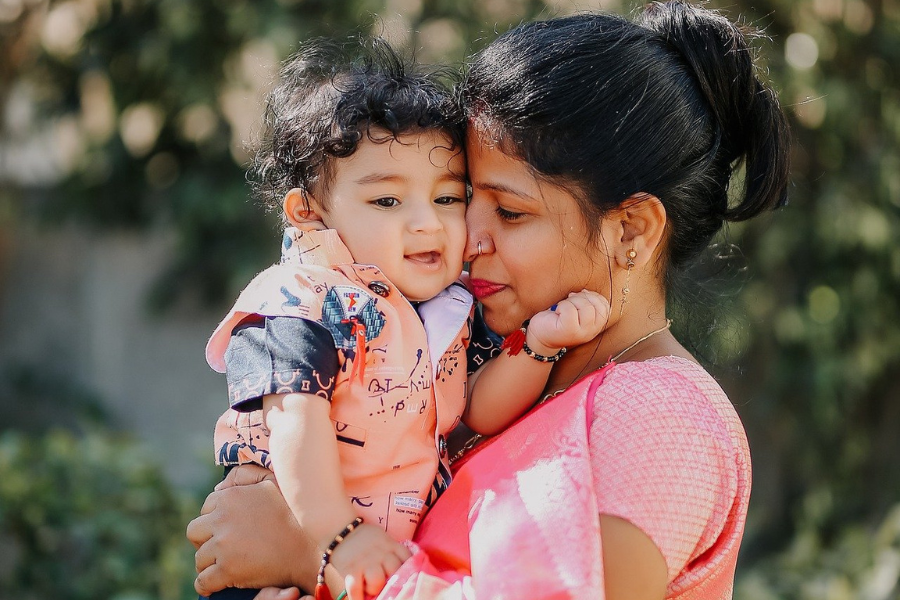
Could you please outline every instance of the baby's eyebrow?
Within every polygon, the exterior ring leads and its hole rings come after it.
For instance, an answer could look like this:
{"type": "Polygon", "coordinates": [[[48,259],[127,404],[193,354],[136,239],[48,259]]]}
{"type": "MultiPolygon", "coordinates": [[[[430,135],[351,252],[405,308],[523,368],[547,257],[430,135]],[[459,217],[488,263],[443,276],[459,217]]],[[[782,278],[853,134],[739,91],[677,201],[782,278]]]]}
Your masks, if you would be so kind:
{"type": "MultiPolygon", "coordinates": [[[[379,183],[402,183],[407,181],[406,177],[397,174],[383,173],[372,173],[355,180],[355,184],[365,185],[379,183]]],[[[449,171],[439,176],[438,181],[451,181],[455,182],[466,183],[466,178],[465,173],[449,171]]]]}
{"type": "Polygon", "coordinates": [[[463,172],[448,171],[440,176],[439,181],[450,181],[463,183],[467,183],[467,178],[465,173],[463,172]]]}
{"type": "Polygon", "coordinates": [[[357,179],[355,183],[360,184],[365,184],[382,183],[386,182],[391,183],[402,182],[406,181],[406,178],[396,174],[384,173],[373,173],[357,179]]]}

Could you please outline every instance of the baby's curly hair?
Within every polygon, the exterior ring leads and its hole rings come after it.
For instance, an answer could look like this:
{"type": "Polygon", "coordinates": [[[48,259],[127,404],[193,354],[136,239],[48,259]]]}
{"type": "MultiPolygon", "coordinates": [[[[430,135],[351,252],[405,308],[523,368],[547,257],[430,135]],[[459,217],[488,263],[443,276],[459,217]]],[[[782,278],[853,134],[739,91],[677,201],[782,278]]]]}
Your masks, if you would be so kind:
{"type": "Polygon", "coordinates": [[[315,195],[324,206],[328,206],[328,187],[332,177],[334,160],[351,156],[364,136],[376,143],[399,141],[401,135],[436,130],[446,135],[453,151],[464,148],[465,118],[461,107],[445,82],[450,78],[447,71],[420,72],[411,61],[406,61],[381,38],[361,38],[356,42],[343,44],[324,39],[307,42],[283,64],[279,81],[268,97],[265,115],[265,130],[247,176],[257,197],[269,210],[280,210],[283,198],[290,189],[297,188],[315,195]]]}

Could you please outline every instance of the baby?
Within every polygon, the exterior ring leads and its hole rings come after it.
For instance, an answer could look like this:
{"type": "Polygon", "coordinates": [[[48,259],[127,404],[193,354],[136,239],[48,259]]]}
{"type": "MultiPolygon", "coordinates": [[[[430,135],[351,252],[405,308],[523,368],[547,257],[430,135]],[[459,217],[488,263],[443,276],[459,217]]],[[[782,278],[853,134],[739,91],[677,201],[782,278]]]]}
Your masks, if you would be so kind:
{"type": "Polygon", "coordinates": [[[445,436],[462,420],[473,431],[488,435],[503,430],[537,402],[553,365],[568,345],[585,342],[599,334],[608,306],[597,293],[581,291],[535,317],[525,326],[523,351],[500,352],[473,322],[473,298],[460,282],[466,244],[466,186],[463,113],[435,76],[413,72],[382,41],[360,46],[349,56],[347,49],[321,40],[308,45],[285,63],[280,83],[269,97],[267,139],[257,158],[257,172],[264,195],[277,199],[286,221],[281,261],[254,278],[208,342],[207,360],[214,369],[226,372],[231,409],[218,422],[216,438],[218,461],[226,466],[254,462],[272,469],[289,507],[323,552],[316,598],[330,597],[323,578],[329,562],[344,576],[350,598],[377,593],[410,553],[401,541],[410,539],[421,518],[450,482],[445,436]]]}

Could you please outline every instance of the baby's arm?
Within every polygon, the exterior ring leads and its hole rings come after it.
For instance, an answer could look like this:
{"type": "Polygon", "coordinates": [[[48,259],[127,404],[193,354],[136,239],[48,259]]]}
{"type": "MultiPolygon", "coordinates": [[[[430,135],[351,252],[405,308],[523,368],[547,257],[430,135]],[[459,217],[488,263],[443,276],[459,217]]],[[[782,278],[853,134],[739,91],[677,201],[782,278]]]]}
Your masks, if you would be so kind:
{"type": "MultiPolygon", "coordinates": [[[[553,363],[539,361],[522,351],[513,356],[506,351],[489,361],[469,378],[469,393],[468,404],[463,416],[464,423],[475,432],[485,435],[493,435],[503,430],[537,402],[546,385],[553,363]]],[[[534,353],[548,357],[555,355],[563,348],[589,341],[598,335],[606,325],[609,312],[609,302],[601,295],[592,291],[584,290],[570,295],[552,310],[545,310],[535,315],[530,321],[526,331],[525,342],[534,353]]]]}
{"type": "MultiPolygon", "coordinates": [[[[286,501],[300,524],[324,551],[337,534],[357,517],[343,485],[337,444],[330,416],[330,403],[323,398],[312,394],[294,393],[264,396],[263,401],[266,424],[270,431],[270,455],[277,482],[286,501]]],[[[351,598],[363,598],[362,591],[376,596],[388,579],[410,555],[408,549],[394,540],[380,527],[363,523],[334,549],[331,562],[340,574],[346,577],[351,598]]]]}

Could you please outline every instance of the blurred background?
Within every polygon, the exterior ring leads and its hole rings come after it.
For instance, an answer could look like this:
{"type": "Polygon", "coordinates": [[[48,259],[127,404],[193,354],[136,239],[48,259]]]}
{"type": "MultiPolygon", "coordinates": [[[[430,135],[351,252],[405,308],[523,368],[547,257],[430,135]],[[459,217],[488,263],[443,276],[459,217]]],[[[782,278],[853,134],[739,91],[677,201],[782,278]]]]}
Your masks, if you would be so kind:
{"type": "MultiPolygon", "coordinates": [[[[376,32],[428,62],[460,65],[466,56],[518,22],[598,8],[629,15],[639,4],[630,1],[502,0],[0,0],[0,412],[0,599],[192,599],[193,556],[182,532],[213,482],[211,427],[225,403],[225,379],[209,371],[202,356],[205,340],[235,295],[252,276],[277,258],[278,221],[251,203],[243,172],[248,143],[259,130],[261,101],[283,58],[308,36],[376,32]]],[[[790,206],[723,236],[729,267],[709,257],[698,311],[692,294],[677,308],[680,335],[692,342],[728,391],[747,427],[754,459],[754,492],[736,587],[736,599],[900,599],[900,88],[900,0],[734,0],[710,4],[768,32],[758,45],[767,75],[779,91],[795,135],[790,206]]]]}

